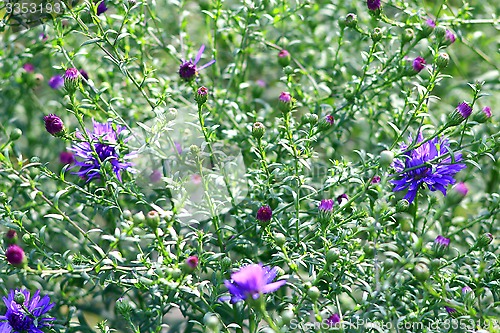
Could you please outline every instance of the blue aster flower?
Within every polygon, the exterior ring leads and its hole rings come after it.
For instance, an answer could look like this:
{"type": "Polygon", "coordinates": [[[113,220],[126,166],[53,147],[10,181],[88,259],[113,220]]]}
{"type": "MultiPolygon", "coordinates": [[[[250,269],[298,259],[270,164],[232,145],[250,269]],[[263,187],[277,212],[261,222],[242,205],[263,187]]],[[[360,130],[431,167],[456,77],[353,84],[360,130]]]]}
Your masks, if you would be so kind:
{"type": "MultiPolygon", "coordinates": [[[[391,181],[394,185],[393,192],[408,190],[404,198],[410,203],[414,200],[420,187],[424,184],[432,191],[440,190],[446,197],[446,186],[456,183],[454,177],[460,170],[467,168],[465,164],[459,163],[462,158],[462,153],[454,153],[453,160],[449,153],[450,152],[448,139],[436,137],[415,149],[409,151],[402,155],[404,159],[396,159],[393,164],[397,173],[395,176],[399,178],[391,181]],[[447,153],[449,155],[444,157],[447,153]]],[[[423,142],[423,137],[421,132],[417,138],[417,143],[423,142]]],[[[407,146],[403,145],[401,150],[406,150],[407,146]]],[[[410,136],[409,141],[413,142],[410,136]]]]}
{"type": "MultiPolygon", "coordinates": [[[[74,173],[86,180],[87,182],[93,179],[99,179],[101,174],[101,167],[107,162],[111,163],[112,169],[119,181],[122,181],[121,174],[123,170],[134,172],[132,168],[133,163],[126,161],[136,156],[136,153],[131,153],[121,156],[119,151],[120,145],[118,138],[119,134],[126,128],[118,125],[114,126],[112,122],[102,123],[93,121],[93,132],[86,130],[90,142],[81,142],[75,143],[72,147],[68,149],[74,153],[76,159],[74,167],[80,167],[79,171],[74,173]]],[[[86,140],[83,134],[77,131],[76,137],[82,141],[86,140]]],[[[129,137],[122,141],[124,142],[128,141],[129,137]]]]}
{"type": "Polygon", "coordinates": [[[43,316],[54,307],[55,303],[50,303],[50,298],[46,295],[41,298],[39,289],[30,299],[30,292],[26,290],[11,290],[8,297],[3,297],[3,300],[7,308],[5,315],[0,315],[0,333],[44,333],[40,328],[51,326],[55,318],[47,317],[43,316]]]}
{"type": "Polygon", "coordinates": [[[277,290],[286,283],[286,280],[280,280],[276,282],[271,282],[276,278],[277,272],[277,267],[270,268],[261,264],[251,264],[241,268],[240,270],[232,274],[231,275],[231,280],[225,280],[224,283],[231,294],[231,296],[225,296],[218,299],[221,301],[225,301],[229,300],[232,304],[246,299],[249,297],[253,299],[258,299],[260,295],[276,291],[277,290]]]}

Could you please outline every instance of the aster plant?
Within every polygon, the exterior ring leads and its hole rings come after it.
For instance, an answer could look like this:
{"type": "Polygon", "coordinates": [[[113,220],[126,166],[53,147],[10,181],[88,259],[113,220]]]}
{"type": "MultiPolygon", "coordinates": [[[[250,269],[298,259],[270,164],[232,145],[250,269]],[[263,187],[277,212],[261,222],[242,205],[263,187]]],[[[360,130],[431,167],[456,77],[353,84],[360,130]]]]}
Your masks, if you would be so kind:
{"type": "MultiPolygon", "coordinates": [[[[459,163],[462,159],[462,153],[453,153],[450,149],[448,139],[436,137],[425,142],[422,133],[419,133],[416,140],[417,148],[408,150],[406,145],[402,145],[403,154],[400,159],[395,159],[393,164],[394,168],[397,173],[393,176],[397,178],[391,181],[394,186],[392,191],[396,192],[406,190],[405,199],[412,203],[416,197],[419,189],[423,186],[427,186],[429,190],[434,191],[439,190],[446,196],[448,186],[455,183],[455,175],[461,170],[466,168],[465,164],[459,163]]],[[[409,136],[409,143],[413,139],[409,136]]]]}
{"type": "MultiPolygon", "coordinates": [[[[101,178],[102,168],[106,162],[110,163],[113,171],[119,181],[122,181],[122,171],[135,172],[132,168],[133,164],[129,160],[136,156],[136,153],[120,154],[120,143],[118,137],[126,128],[122,126],[113,124],[111,121],[104,123],[93,121],[93,131],[86,130],[86,135],[84,135],[80,132],[76,132],[76,137],[82,141],[86,141],[86,137],[90,140],[87,142],[78,142],[73,144],[68,150],[74,153],[75,160],[74,167],[79,167],[78,171],[73,173],[88,181],[101,178]]],[[[124,142],[128,141],[129,137],[122,141],[124,142]]]]}

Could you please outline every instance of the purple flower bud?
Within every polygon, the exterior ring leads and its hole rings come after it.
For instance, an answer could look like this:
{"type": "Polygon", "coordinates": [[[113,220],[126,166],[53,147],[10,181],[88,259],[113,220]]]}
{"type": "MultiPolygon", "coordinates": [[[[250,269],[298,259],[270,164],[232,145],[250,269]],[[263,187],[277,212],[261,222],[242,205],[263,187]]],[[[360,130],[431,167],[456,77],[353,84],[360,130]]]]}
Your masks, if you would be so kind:
{"type": "Polygon", "coordinates": [[[100,2],[97,8],[97,15],[99,15],[107,11],[108,9],[106,5],[105,0],[104,0],[100,2]]]}
{"type": "Polygon", "coordinates": [[[436,26],[436,25],[435,21],[430,18],[426,20],[426,23],[428,27],[435,28],[436,26]]]}
{"type": "Polygon", "coordinates": [[[206,87],[202,86],[203,87],[199,87],[196,94],[195,99],[197,101],[198,105],[202,105],[207,101],[208,95],[208,90],[206,87]]]}
{"type": "Polygon", "coordinates": [[[472,112],[472,108],[471,107],[468,103],[464,102],[461,102],[457,107],[458,112],[461,114],[464,119],[468,118],[472,112]]]}
{"type": "Polygon", "coordinates": [[[482,111],[489,119],[492,116],[491,109],[489,106],[485,106],[482,110],[482,111]]]}
{"type": "Polygon", "coordinates": [[[13,229],[9,229],[6,234],[6,238],[9,239],[13,239],[17,237],[17,232],[13,229]]]}
{"type": "Polygon", "coordinates": [[[453,32],[447,29],[445,33],[445,41],[449,44],[453,44],[455,42],[456,38],[456,37],[453,32]]]}
{"type": "Polygon", "coordinates": [[[271,208],[267,205],[264,205],[259,208],[256,216],[257,220],[263,223],[267,223],[271,220],[272,216],[272,212],[271,208]]]}
{"type": "Polygon", "coordinates": [[[49,85],[52,89],[57,90],[61,88],[64,84],[64,80],[62,76],[60,75],[55,75],[50,78],[48,82],[49,85]]]}
{"type": "Polygon", "coordinates": [[[452,315],[457,312],[456,309],[455,309],[451,307],[445,306],[445,309],[448,314],[452,315]]]}
{"type": "Polygon", "coordinates": [[[56,115],[54,114],[50,114],[46,116],[44,116],[45,127],[48,133],[49,133],[54,136],[58,136],[64,134],[64,125],[63,121],[56,115]]]}
{"type": "Polygon", "coordinates": [[[74,163],[74,157],[73,153],[66,151],[62,151],[64,152],[61,152],[59,157],[60,163],[65,165],[74,163]]]}
{"type": "Polygon", "coordinates": [[[70,68],[66,70],[64,77],[64,85],[65,87],[70,93],[75,91],[80,79],[80,72],[75,68],[70,68]]]}
{"type": "Polygon", "coordinates": [[[30,63],[26,63],[22,66],[25,71],[29,73],[33,73],[34,71],[34,65],[30,63]]]}
{"type": "Polygon", "coordinates": [[[26,260],[25,253],[23,249],[19,246],[14,244],[11,244],[7,249],[5,253],[6,258],[8,262],[14,266],[19,267],[23,266],[25,264],[26,260]]]}
{"type": "Polygon", "coordinates": [[[279,97],[279,100],[283,103],[290,103],[292,100],[291,94],[288,92],[282,92],[279,97]]]}
{"type": "Polygon", "coordinates": [[[327,325],[330,326],[334,326],[340,323],[341,319],[340,315],[336,313],[334,314],[332,314],[326,321],[327,325]]]}
{"type": "Polygon", "coordinates": [[[157,182],[161,181],[162,176],[163,176],[161,171],[158,169],[154,169],[156,170],[153,170],[149,177],[151,182],[153,183],[157,183],[157,182]]]}
{"type": "Polygon", "coordinates": [[[418,73],[419,72],[423,69],[424,69],[426,64],[425,59],[419,56],[414,59],[412,66],[414,70],[418,73]]]}
{"type": "Polygon", "coordinates": [[[278,53],[278,63],[283,67],[289,66],[291,59],[290,53],[287,50],[283,49],[278,53]]]}
{"type": "Polygon", "coordinates": [[[438,235],[435,240],[434,243],[436,246],[444,247],[448,247],[450,243],[450,239],[442,236],[440,235],[438,235]]]}
{"type": "Polygon", "coordinates": [[[473,292],[472,288],[468,286],[464,286],[462,289],[462,295],[466,295],[473,292]]]}
{"type": "Polygon", "coordinates": [[[332,199],[322,199],[318,207],[318,210],[321,212],[329,212],[333,211],[334,200],[332,199]]]}
{"type": "Polygon", "coordinates": [[[381,1],[379,0],[368,0],[366,1],[368,9],[374,11],[380,9],[381,5],[381,1]]]}
{"type": "Polygon", "coordinates": [[[199,258],[196,256],[195,255],[188,257],[186,260],[186,264],[189,268],[193,270],[197,268],[199,262],[199,258]]]}
{"type": "Polygon", "coordinates": [[[334,123],[334,119],[333,115],[329,115],[325,116],[325,121],[331,125],[335,124],[334,123]]]}
{"type": "Polygon", "coordinates": [[[461,182],[459,182],[454,188],[460,195],[465,196],[468,192],[468,188],[465,183],[461,182]]]}
{"type": "Polygon", "coordinates": [[[376,175],[371,179],[371,183],[374,184],[376,184],[380,182],[381,181],[381,177],[377,175],[376,175]]]}

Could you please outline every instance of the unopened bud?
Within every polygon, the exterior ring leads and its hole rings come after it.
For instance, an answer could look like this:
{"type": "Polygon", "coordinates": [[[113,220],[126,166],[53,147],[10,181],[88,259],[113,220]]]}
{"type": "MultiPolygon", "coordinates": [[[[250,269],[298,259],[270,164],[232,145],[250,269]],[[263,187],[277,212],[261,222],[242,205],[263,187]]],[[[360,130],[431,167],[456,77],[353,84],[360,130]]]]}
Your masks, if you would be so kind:
{"type": "Polygon", "coordinates": [[[255,122],[252,127],[252,134],[255,139],[261,139],[265,132],[265,126],[260,122],[255,122]]]}
{"type": "Polygon", "coordinates": [[[439,69],[443,69],[447,67],[449,63],[450,59],[448,54],[443,52],[441,54],[440,52],[436,60],[436,64],[439,69]]]}

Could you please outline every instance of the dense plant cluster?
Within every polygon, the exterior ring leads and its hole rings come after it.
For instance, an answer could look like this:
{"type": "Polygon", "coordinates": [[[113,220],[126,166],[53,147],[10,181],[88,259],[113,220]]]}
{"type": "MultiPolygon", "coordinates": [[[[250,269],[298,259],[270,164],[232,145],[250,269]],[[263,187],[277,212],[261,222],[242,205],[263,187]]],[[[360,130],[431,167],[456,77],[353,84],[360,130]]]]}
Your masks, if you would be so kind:
{"type": "Polygon", "coordinates": [[[8,1],[0,4],[0,205],[0,295],[0,333],[7,332],[428,332],[500,332],[500,263],[498,247],[500,200],[498,97],[498,5],[493,1],[471,5],[465,1],[428,2],[387,0],[325,1],[220,1],[61,0],[52,3],[50,16],[46,4],[18,8],[8,1]]]}

